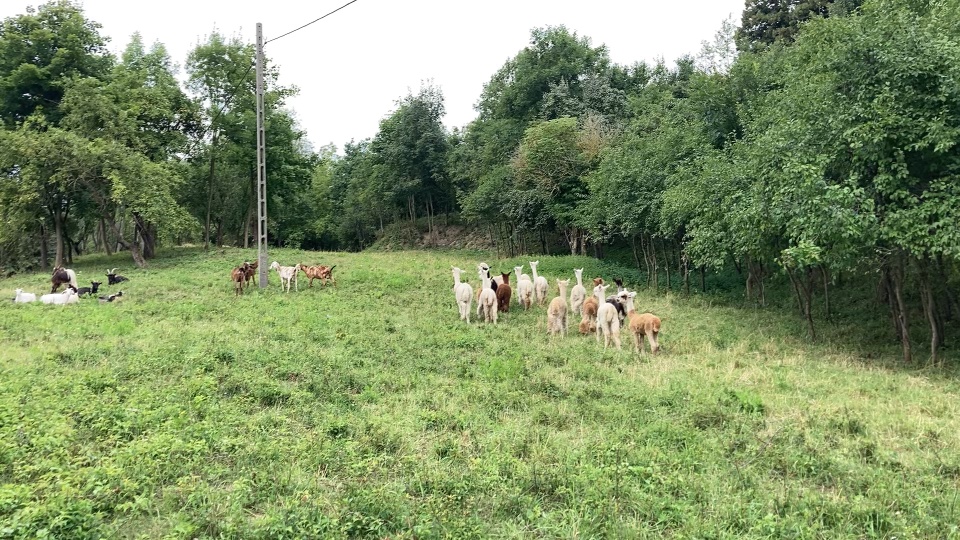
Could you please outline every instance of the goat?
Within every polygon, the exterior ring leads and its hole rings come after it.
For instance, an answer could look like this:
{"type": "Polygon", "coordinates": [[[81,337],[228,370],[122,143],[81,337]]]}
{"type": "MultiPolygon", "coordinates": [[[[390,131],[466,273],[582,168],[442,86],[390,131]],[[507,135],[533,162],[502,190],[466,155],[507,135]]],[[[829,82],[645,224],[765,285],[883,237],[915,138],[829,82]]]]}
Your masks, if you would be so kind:
{"type": "Polygon", "coordinates": [[[253,281],[256,274],[256,270],[258,269],[259,261],[256,261],[252,263],[245,261],[241,267],[245,266],[244,273],[244,284],[247,288],[252,281],[253,281]]]}
{"type": "Polygon", "coordinates": [[[659,350],[658,336],[661,328],[661,319],[651,313],[638,314],[634,306],[634,299],[637,293],[624,290],[619,296],[626,302],[629,322],[628,323],[630,331],[633,336],[635,353],[643,354],[644,350],[643,341],[643,336],[645,336],[650,345],[651,353],[655,356],[659,350]]]}
{"type": "Polygon", "coordinates": [[[336,287],[336,281],[332,273],[333,269],[335,269],[337,265],[328,266],[320,265],[319,268],[319,273],[321,281],[321,286],[326,286],[328,280],[336,287]]]}
{"type": "MultiPolygon", "coordinates": [[[[308,265],[304,263],[300,263],[300,268],[304,273],[307,278],[309,278],[309,288],[312,288],[312,283],[314,279],[321,279],[320,270],[321,267],[318,265],[308,265]]],[[[322,279],[320,283],[323,283],[322,279]]]]}
{"type": "Polygon", "coordinates": [[[61,266],[56,266],[53,270],[51,278],[52,287],[51,290],[51,294],[56,292],[59,287],[64,284],[70,284],[75,290],[77,287],[76,273],[71,269],[66,269],[61,266]]]}
{"type": "Polygon", "coordinates": [[[241,266],[233,268],[231,272],[231,280],[234,284],[235,296],[242,294],[245,281],[247,280],[247,271],[250,263],[244,262],[241,266]]]}
{"type": "Polygon", "coordinates": [[[123,296],[122,289],[116,293],[107,296],[103,296],[97,297],[101,303],[112,302],[119,298],[123,296]]]}
{"type": "Polygon", "coordinates": [[[511,272],[501,273],[502,282],[496,290],[496,294],[498,303],[498,310],[504,312],[509,312],[509,308],[512,295],[512,289],[509,283],[509,276],[511,272]]]}
{"type": "Polygon", "coordinates": [[[566,290],[570,280],[559,280],[558,278],[557,282],[559,290],[559,296],[554,298],[551,302],[548,308],[547,330],[549,334],[560,333],[561,337],[566,336],[567,316],[566,290]]]}
{"type": "Polygon", "coordinates": [[[37,300],[36,293],[27,293],[20,289],[16,289],[16,295],[14,299],[14,303],[28,303],[33,302],[37,300]]]}
{"type": "Polygon", "coordinates": [[[586,290],[582,283],[582,278],[583,268],[579,269],[574,269],[574,271],[577,283],[570,292],[570,308],[573,313],[582,315],[582,307],[586,297],[586,290]]]}
{"type": "Polygon", "coordinates": [[[270,268],[277,271],[281,279],[281,289],[288,293],[289,291],[291,278],[296,286],[296,291],[298,291],[298,283],[297,276],[301,266],[298,264],[294,266],[282,266],[276,261],[271,263],[270,268]]]}
{"type": "Polygon", "coordinates": [[[116,272],[117,268],[107,270],[108,285],[112,285],[120,283],[128,280],[129,279],[121,275],[117,275],[116,272]]]}
{"type": "Polygon", "coordinates": [[[48,304],[63,305],[79,302],[79,297],[76,292],[76,288],[68,288],[61,293],[52,293],[41,296],[41,303],[48,304]]]}
{"type": "Polygon", "coordinates": [[[471,285],[466,282],[461,282],[461,276],[462,270],[457,267],[452,267],[454,281],[454,285],[453,289],[458,306],[461,320],[465,320],[469,325],[469,315],[473,293],[471,285]]]}
{"type": "Polygon", "coordinates": [[[543,305],[546,300],[546,296],[548,288],[548,283],[545,277],[537,275],[537,267],[540,261],[534,261],[529,263],[533,277],[534,293],[534,297],[538,305],[543,305]]]}
{"type": "Polygon", "coordinates": [[[102,282],[91,281],[91,287],[82,287],[77,290],[78,296],[82,296],[86,294],[86,295],[91,296],[97,293],[98,289],[102,282]]]}
{"type": "Polygon", "coordinates": [[[478,307],[477,314],[479,319],[482,313],[485,322],[497,324],[498,302],[496,294],[491,286],[492,279],[489,276],[489,268],[484,269],[482,266],[478,266],[478,273],[482,283],[478,300],[478,307]]]}

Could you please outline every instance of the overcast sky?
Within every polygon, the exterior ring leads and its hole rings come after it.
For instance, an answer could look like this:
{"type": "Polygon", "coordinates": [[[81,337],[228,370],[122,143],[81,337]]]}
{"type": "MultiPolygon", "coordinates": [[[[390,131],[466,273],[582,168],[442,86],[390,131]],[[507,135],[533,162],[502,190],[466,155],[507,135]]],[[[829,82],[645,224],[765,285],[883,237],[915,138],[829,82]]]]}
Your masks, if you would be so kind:
{"type": "MultiPolygon", "coordinates": [[[[732,15],[737,22],[745,0],[690,0],[683,2],[608,0],[489,0],[472,2],[453,0],[360,0],[325,19],[265,46],[266,55],[280,68],[281,84],[298,86],[301,94],[288,103],[316,146],[333,142],[341,152],[346,142],[375,136],[381,119],[395,109],[395,101],[420,88],[422,81],[431,80],[443,91],[447,113],[443,121],[447,127],[464,126],[476,116],[474,107],[487,80],[507,61],[528,44],[531,28],[560,24],[592,40],[594,46],[606,44],[613,62],[626,65],[663,58],[669,62],[686,53],[697,54],[703,40],[711,40],[724,19],[732,15]]],[[[344,4],[349,0],[319,0],[312,2],[285,0],[248,1],[244,0],[87,0],[82,3],[87,17],[101,24],[101,34],[110,38],[109,48],[118,54],[137,30],[148,45],[158,40],[166,45],[174,61],[182,66],[189,51],[215,29],[228,36],[239,35],[244,41],[255,42],[255,23],[263,23],[265,40],[283,34],[344,4]]],[[[19,14],[42,1],[0,0],[0,18],[19,14]]]]}

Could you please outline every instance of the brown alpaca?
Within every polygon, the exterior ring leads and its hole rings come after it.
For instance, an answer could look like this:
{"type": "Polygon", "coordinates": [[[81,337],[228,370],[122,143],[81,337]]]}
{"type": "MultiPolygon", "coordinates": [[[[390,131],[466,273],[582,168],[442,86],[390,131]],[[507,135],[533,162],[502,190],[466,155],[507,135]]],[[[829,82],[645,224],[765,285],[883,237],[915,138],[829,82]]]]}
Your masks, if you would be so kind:
{"type": "Polygon", "coordinates": [[[650,345],[652,354],[656,355],[659,349],[658,336],[661,329],[661,319],[651,313],[638,314],[634,308],[633,299],[636,295],[636,292],[624,292],[620,295],[626,299],[630,331],[633,336],[635,351],[641,354],[644,352],[643,340],[643,336],[645,336],[650,345]]]}
{"type": "Polygon", "coordinates": [[[509,312],[509,308],[512,295],[512,289],[509,284],[509,276],[511,272],[501,273],[503,281],[496,289],[496,293],[498,304],[498,310],[504,312],[509,312]]]}
{"type": "Polygon", "coordinates": [[[596,330],[596,326],[595,322],[589,320],[583,319],[579,324],[579,332],[585,335],[594,333],[596,330]]]}

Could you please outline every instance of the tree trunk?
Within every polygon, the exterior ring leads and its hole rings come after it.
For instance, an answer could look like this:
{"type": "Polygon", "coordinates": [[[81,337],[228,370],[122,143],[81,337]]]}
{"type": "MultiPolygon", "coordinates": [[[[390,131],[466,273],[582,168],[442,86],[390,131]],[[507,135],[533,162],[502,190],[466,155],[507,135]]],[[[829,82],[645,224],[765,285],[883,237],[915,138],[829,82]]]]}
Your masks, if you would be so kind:
{"type": "Polygon", "coordinates": [[[121,228],[113,219],[109,219],[109,223],[116,233],[118,243],[124,248],[130,250],[135,265],[139,268],[145,268],[147,264],[140,250],[140,248],[137,242],[128,242],[121,233],[121,228]]]}
{"type": "Polygon", "coordinates": [[[706,292],[705,283],[705,268],[704,266],[700,266],[699,271],[700,276],[700,280],[701,292],[704,293],[706,292]]]}
{"type": "Polygon", "coordinates": [[[215,171],[215,152],[218,139],[218,134],[214,131],[210,151],[210,159],[208,185],[208,195],[206,213],[204,241],[204,249],[208,251],[210,242],[211,217],[212,211],[215,171]]]}
{"type": "Polygon", "coordinates": [[[64,239],[63,220],[61,214],[57,211],[52,212],[52,217],[54,222],[55,234],[55,266],[63,266],[65,261],[63,248],[64,246],[64,239]]]}
{"type": "Polygon", "coordinates": [[[41,268],[45,270],[49,268],[48,251],[48,238],[47,229],[43,223],[41,223],[40,228],[41,241],[40,246],[40,262],[41,268]]]}
{"type": "Polygon", "coordinates": [[[155,258],[156,240],[149,223],[148,224],[138,212],[132,212],[136,233],[142,241],[142,256],[146,259],[155,258]]]}
{"type": "Polygon", "coordinates": [[[689,283],[689,259],[686,253],[684,251],[681,256],[682,263],[683,281],[684,294],[689,296],[690,292],[689,283]]]}
{"type": "Polygon", "coordinates": [[[903,356],[904,363],[912,363],[912,353],[909,330],[908,318],[903,297],[903,272],[902,261],[898,260],[892,262],[888,262],[887,275],[890,294],[889,302],[891,307],[893,317],[898,336],[902,346],[903,356]]]}
{"type": "Polygon", "coordinates": [[[938,306],[930,278],[928,261],[924,259],[918,259],[917,264],[919,270],[921,297],[924,313],[930,326],[931,336],[930,346],[931,352],[931,364],[936,366],[940,364],[938,356],[939,349],[943,342],[943,329],[942,320],[939,314],[938,306]]]}
{"type": "Polygon", "coordinates": [[[664,257],[667,282],[667,289],[668,291],[672,290],[671,277],[671,266],[669,259],[665,241],[661,239],[661,250],[664,257]]]}
{"type": "Polygon", "coordinates": [[[651,256],[652,260],[653,282],[653,286],[655,291],[659,291],[659,262],[657,256],[655,242],[651,234],[649,237],[649,249],[651,256]]]}
{"type": "Polygon", "coordinates": [[[812,295],[813,283],[811,270],[803,271],[803,275],[799,272],[795,272],[792,268],[787,268],[787,272],[795,291],[798,301],[798,307],[801,314],[808,323],[808,332],[811,340],[816,340],[816,335],[812,315],[812,295]]]}
{"type": "Polygon", "coordinates": [[[825,314],[826,318],[830,318],[831,311],[829,295],[829,272],[826,266],[820,265],[819,269],[822,276],[823,292],[824,296],[825,314]]]}

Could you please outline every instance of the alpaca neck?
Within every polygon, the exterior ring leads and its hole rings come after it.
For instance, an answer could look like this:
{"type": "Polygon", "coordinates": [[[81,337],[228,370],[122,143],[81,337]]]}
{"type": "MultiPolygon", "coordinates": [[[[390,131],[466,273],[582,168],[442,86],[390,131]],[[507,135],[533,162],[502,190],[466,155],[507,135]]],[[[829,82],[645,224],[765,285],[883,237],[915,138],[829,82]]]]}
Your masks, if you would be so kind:
{"type": "Polygon", "coordinates": [[[582,286],[582,278],[580,274],[577,274],[576,276],[577,282],[577,286],[583,287],[582,286]]]}

